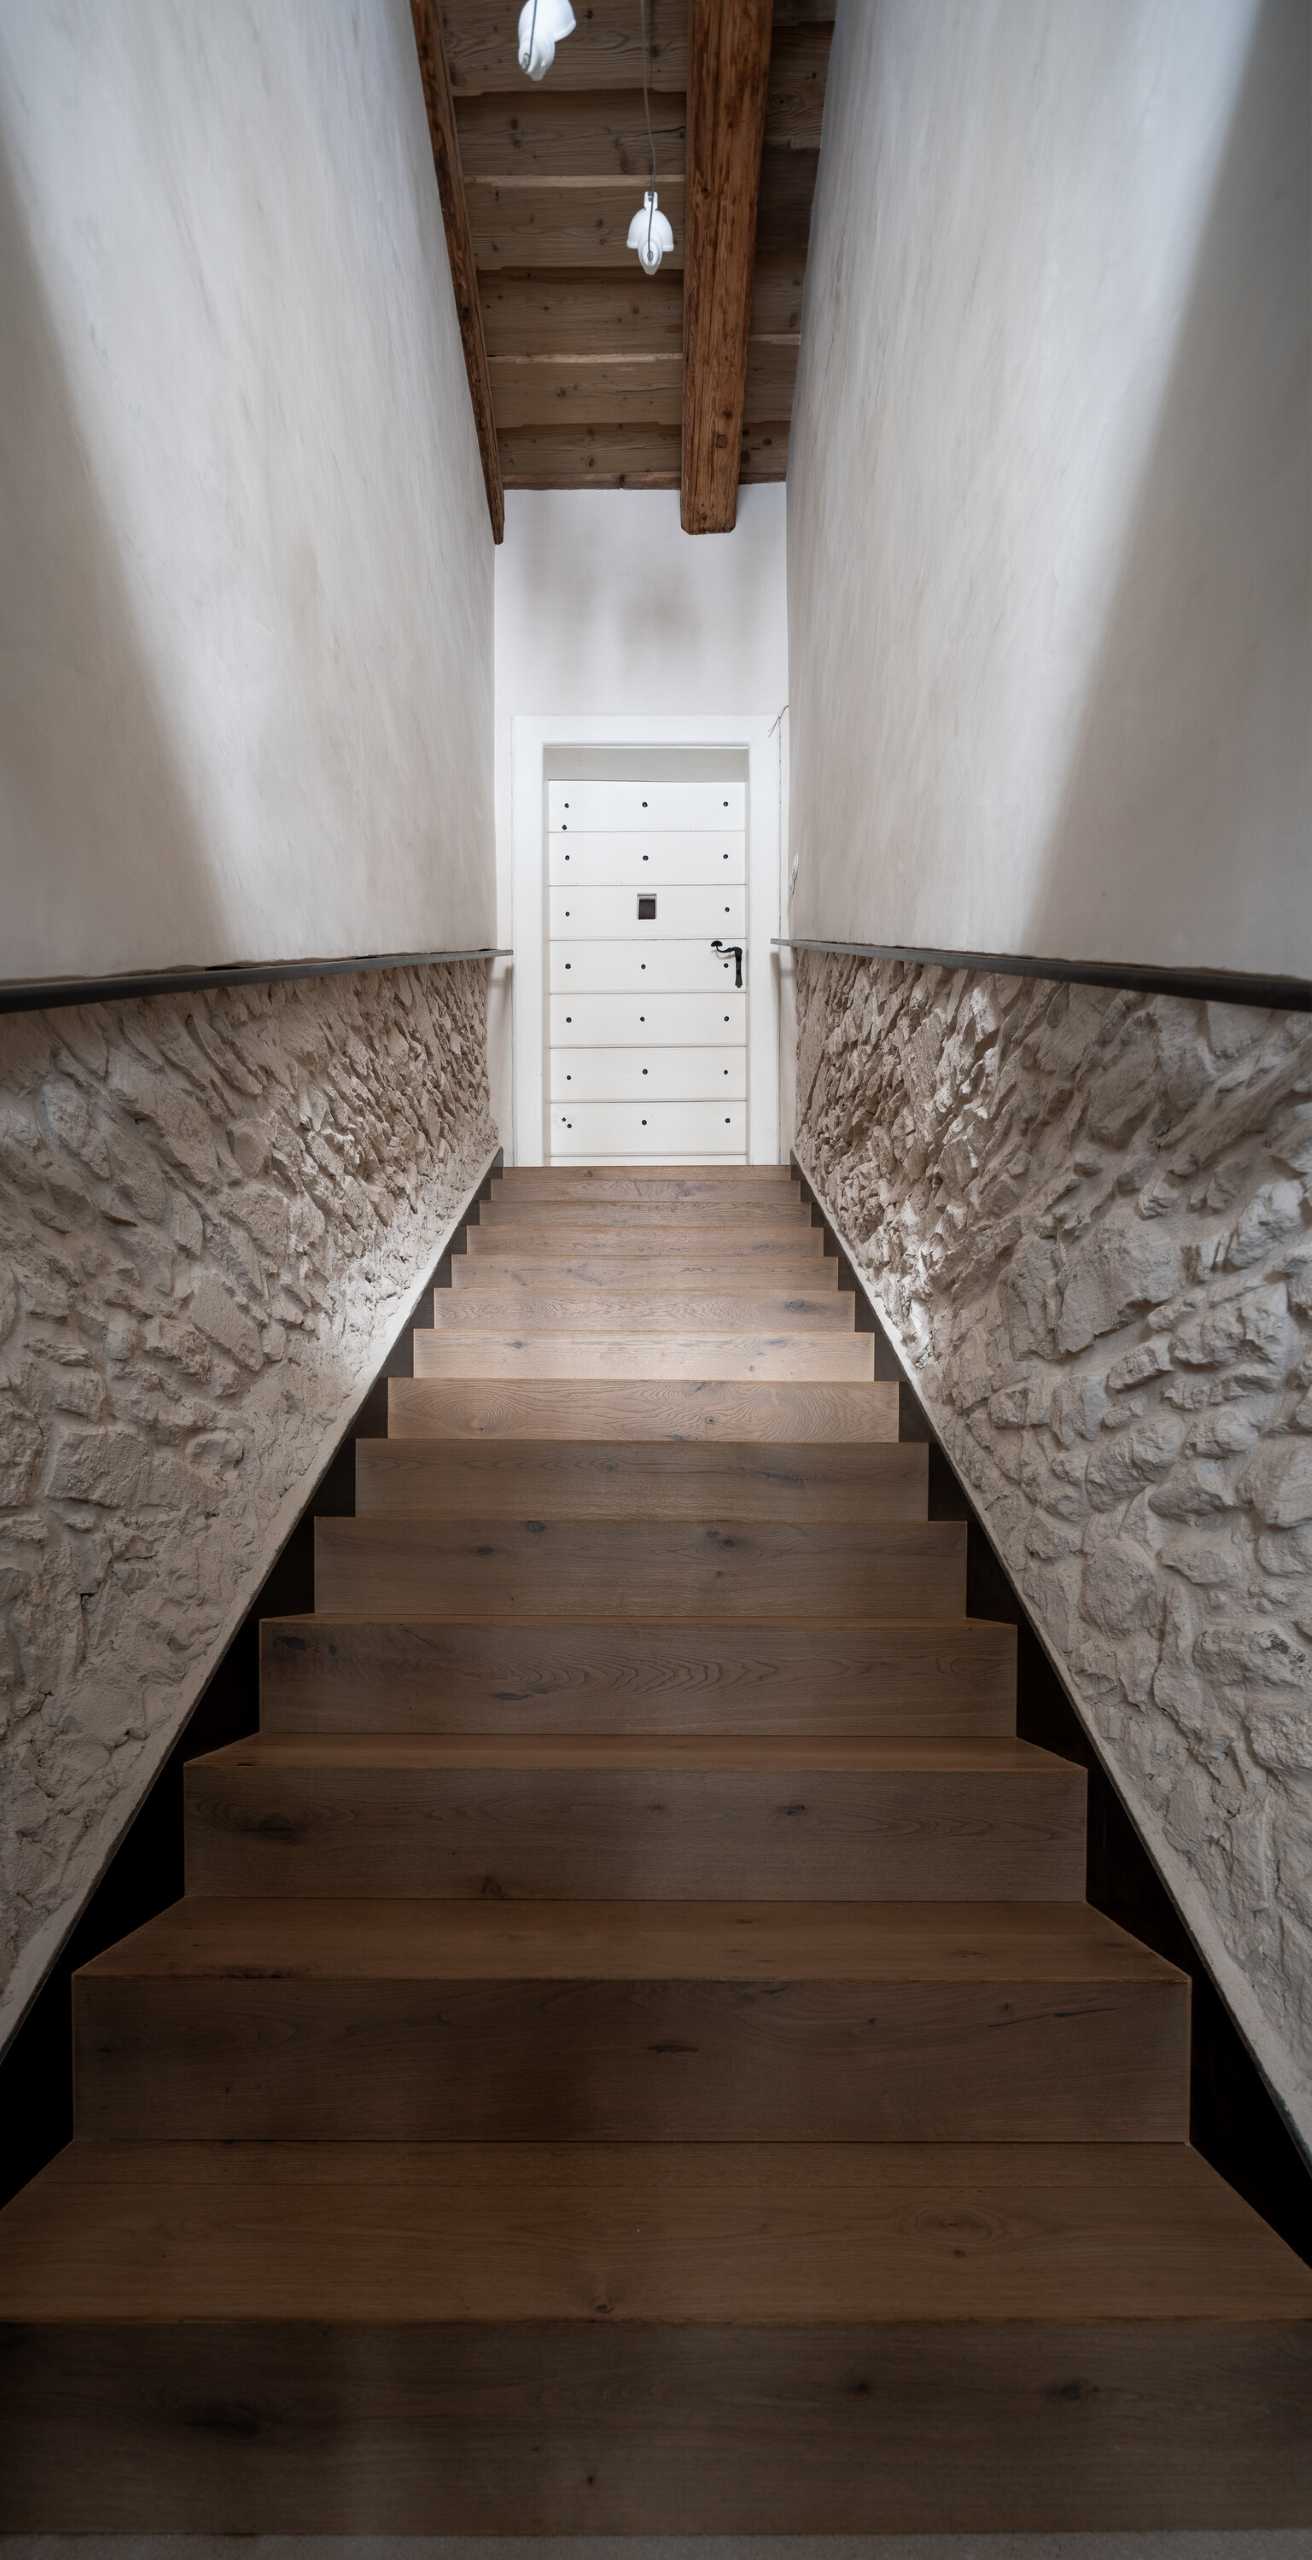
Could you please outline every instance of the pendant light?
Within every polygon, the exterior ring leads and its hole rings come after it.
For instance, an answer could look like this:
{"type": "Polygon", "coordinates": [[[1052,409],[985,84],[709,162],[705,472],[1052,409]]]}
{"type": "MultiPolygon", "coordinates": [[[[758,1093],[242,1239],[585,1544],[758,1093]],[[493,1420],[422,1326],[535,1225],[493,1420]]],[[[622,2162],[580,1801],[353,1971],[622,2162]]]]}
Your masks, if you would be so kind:
{"type": "Polygon", "coordinates": [[[633,216],[627,236],[627,246],[636,251],[644,273],[654,274],[659,268],[663,254],[674,247],[672,227],[667,216],[660,212],[657,193],[653,188],[644,195],[643,207],[633,216]]]}
{"type": "Polygon", "coordinates": [[[669,219],[660,211],[656,183],[656,158],[651,119],[649,91],[650,37],[648,13],[650,0],[640,0],[643,99],[648,143],[651,184],[645,193],[642,206],[635,214],[629,226],[626,245],[636,252],[644,274],[653,275],[659,268],[663,255],[674,248],[674,235],[669,219]]]}
{"type": "Polygon", "coordinates": [[[540,82],[554,62],[556,44],[574,31],[576,22],[570,0],[526,0],[518,21],[518,59],[521,70],[531,79],[540,82]]]}

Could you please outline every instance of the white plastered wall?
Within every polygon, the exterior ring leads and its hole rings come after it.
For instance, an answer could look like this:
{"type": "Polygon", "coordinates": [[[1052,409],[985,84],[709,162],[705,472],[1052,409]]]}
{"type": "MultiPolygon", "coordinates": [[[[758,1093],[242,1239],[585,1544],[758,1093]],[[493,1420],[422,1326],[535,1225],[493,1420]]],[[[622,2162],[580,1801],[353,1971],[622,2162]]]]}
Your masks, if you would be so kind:
{"type": "Polygon", "coordinates": [[[1312,641],[1309,436],[1309,12],[1300,0],[842,0],[829,82],[789,476],[794,932],[886,944],[1312,973],[1312,641]]]}
{"type": "MultiPolygon", "coordinates": [[[[498,858],[498,944],[510,945],[513,930],[514,870],[512,723],[516,717],[687,720],[691,738],[699,720],[739,717],[777,719],[787,702],[786,503],[783,485],[762,485],[740,491],[737,526],[730,535],[693,538],[682,534],[677,491],[511,492],[507,500],[506,539],[496,556],[496,815],[498,858]]],[[[494,972],[489,1028],[493,1108],[503,1133],[512,1125],[509,974],[494,972]]]]}
{"type": "Polygon", "coordinates": [[[4,648],[0,658],[0,976],[86,975],[130,968],[487,944],[492,938],[492,548],[408,7],[400,0],[353,8],[322,0],[24,0],[0,12],[0,467],[4,493],[4,648]]]}

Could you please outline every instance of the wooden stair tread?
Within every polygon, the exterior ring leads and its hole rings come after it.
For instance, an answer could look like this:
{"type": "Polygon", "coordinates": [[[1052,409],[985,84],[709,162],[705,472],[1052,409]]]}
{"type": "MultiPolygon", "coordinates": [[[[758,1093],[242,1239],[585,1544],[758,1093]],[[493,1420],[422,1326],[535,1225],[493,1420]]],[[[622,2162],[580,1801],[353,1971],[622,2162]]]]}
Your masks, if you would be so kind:
{"type": "Polygon", "coordinates": [[[727,1379],[835,1382],[874,1379],[873,1338],[839,1329],[688,1334],[635,1330],[607,1334],[578,1330],[536,1333],[521,1324],[506,1332],[486,1328],[417,1329],[412,1337],[415,1378],[516,1377],[538,1382],[553,1380],[727,1379]]]}
{"type": "Polygon", "coordinates": [[[707,1512],[749,1517],[873,1521],[887,1516],[926,1517],[929,1455],[924,1443],[872,1442],[835,1445],[701,1441],[592,1442],[411,1439],[360,1439],[356,1445],[356,1513],[439,1510],[540,1516],[544,1512],[608,1517],[616,1510],[692,1518],[707,1512]]]}
{"type": "MultiPolygon", "coordinates": [[[[491,1257],[453,1256],[451,1266],[452,1295],[460,1297],[484,1290],[531,1293],[551,1289],[585,1300],[595,1291],[623,1297],[650,1294],[654,1284],[652,1254],[593,1254],[586,1251],[573,1257],[495,1254],[491,1257]]],[[[661,1255],[658,1284],[664,1291],[732,1293],[749,1313],[755,1298],[793,1289],[829,1297],[840,1295],[838,1262],[809,1251],[805,1245],[800,1252],[778,1251],[763,1255],[723,1253],[719,1249],[690,1256],[661,1255]]]]}
{"type": "Polygon", "coordinates": [[[475,1287],[434,1291],[433,1328],[557,1335],[573,1330],[588,1335],[614,1334],[628,1330],[696,1336],[722,1333],[736,1336],[853,1331],[856,1303],[851,1293],[763,1290],[748,1298],[741,1293],[679,1294],[665,1291],[658,1274],[649,1274],[646,1290],[613,1295],[601,1290],[576,1293],[575,1298],[553,1296],[545,1280],[537,1292],[499,1286],[494,1278],[481,1278],[475,1287]]]}
{"type": "Polygon", "coordinates": [[[1179,1971],[1085,1903],[681,1903],[212,1898],[192,1894],[80,1969],[79,1980],[203,1977],[416,1980],[810,1980],[869,1983],[1184,1984],[1179,1971]]]}
{"type": "Polygon", "coordinates": [[[264,1728],[465,1730],[582,1731],[1013,1731],[1015,1718],[1016,1631],[1006,1623],[974,1620],[741,1620],[632,1617],[626,1621],[521,1619],[513,1628],[497,1620],[335,1612],[268,1619],[261,1630],[264,1728]]]}
{"type": "Polygon", "coordinates": [[[953,1773],[1019,1779],[1062,1771],[1081,1776],[1076,1764],[1013,1736],[801,1736],[699,1733],[674,1735],[548,1735],[336,1733],[323,1734],[254,1734],[190,1761],[188,1769],[384,1769],[435,1773],[448,1769],[678,1772],[875,1772],[953,1773]]]}
{"type": "Polygon", "coordinates": [[[772,2326],[1051,2322],[1304,2323],[1312,2319],[1312,2273],[1186,2145],[582,2144],[207,2143],[72,2143],[6,2210],[0,2264],[0,2323],[279,2323],[574,2323],[772,2326]]]}
{"type": "Polygon", "coordinates": [[[898,1438],[899,1391],[895,1385],[864,1379],[841,1382],[661,1380],[539,1380],[527,1378],[484,1381],[405,1378],[388,1382],[389,1436],[588,1440],[689,1438],[829,1443],[898,1438]]]}

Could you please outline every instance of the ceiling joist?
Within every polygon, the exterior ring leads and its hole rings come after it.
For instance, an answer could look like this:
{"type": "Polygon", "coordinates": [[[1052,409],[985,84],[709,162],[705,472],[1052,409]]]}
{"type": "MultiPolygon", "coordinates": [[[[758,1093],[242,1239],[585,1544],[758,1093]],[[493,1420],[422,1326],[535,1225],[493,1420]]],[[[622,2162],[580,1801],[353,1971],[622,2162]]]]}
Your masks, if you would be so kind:
{"type": "MultiPolygon", "coordinates": [[[[576,0],[578,22],[540,86],[522,77],[515,56],[516,0],[413,0],[420,53],[439,16],[449,83],[429,110],[440,177],[444,158],[459,180],[459,200],[447,218],[454,273],[475,271],[478,330],[466,330],[466,359],[486,469],[493,463],[499,487],[679,487],[685,450],[685,266],[699,236],[689,203],[688,66],[703,50],[702,20],[733,20],[741,0],[649,0],[654,53],[650,101],[659,196],[674,225],[675,247],[654,276],[644,277],[627,245],[627,228],[650,176],[637,0],[576,0]]],[[[783,478],[834,0],[759,0],[755,16],[758,89],[761,15],[767,60],[755,230],[740,238],[736,298],[748,313],[737,432],[730,407],[720,428],[720,481],[727,489],[735,448],[742,479],[783,478]]],[[[721,368],[725,353],[714,297],[701,325],[721,368]]],[[[737,118],[731,83],[722,93],[723,112],[737,118]]]]}
{"type": "Polygon", "coordinates": [[[691,0],[684,270],[684,356],[681,506],[683,528],[692,534],[730,531],[735,523],[745,415],[753,275],[772,30],[772,0],[691,0]]]}
{"type": "Polygon", "coordinates": [[[500,544],[504,533],[504,498],[492,392],[481,313],[476,259],[471,234],[456,121],[436,0],[411,0],[412,18],[455,299],[494,542],[500,544]]]}

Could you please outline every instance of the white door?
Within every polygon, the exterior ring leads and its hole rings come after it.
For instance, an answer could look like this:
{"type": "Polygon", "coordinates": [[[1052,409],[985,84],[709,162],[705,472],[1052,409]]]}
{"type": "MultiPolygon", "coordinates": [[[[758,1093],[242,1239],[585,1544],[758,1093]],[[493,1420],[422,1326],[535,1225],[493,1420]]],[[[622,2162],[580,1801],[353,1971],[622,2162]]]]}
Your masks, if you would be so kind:
{"type": "Polygon", "coordinates": [[[548,785],[548,1154],[550,1161],[747,1161],[746,786],[742,780],[654,781],[551,781],[548,785]]]}

